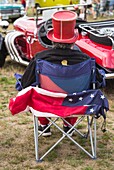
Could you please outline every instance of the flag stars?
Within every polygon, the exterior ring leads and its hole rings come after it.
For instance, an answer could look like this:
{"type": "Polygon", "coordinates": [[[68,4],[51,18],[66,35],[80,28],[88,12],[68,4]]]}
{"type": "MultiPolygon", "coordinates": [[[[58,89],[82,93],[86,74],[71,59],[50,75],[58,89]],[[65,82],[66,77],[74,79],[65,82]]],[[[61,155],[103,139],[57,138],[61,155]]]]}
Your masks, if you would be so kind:
{"type": "Polygon", "coordinates": [[[74,100],[71,98],[69,98],[68,101],[71,102],[74,100]]]}
{"type": "Polygon", "coordinates": [[[101,95],[101,99],[104,99],[106,97],[103,95],[101,95]]]}
{"type": "Polygon", "coordinates": [[[94,98],[95,97],[93,93],[92,95],[91,93],[90,98],[94,98]]]}
{"type": "Polygon", "coordinates": [[[80,97],[79,100],[82,101],[83,99],[83,97],[80,97]]]}
{"type": "Polygon", "coordinates": [[[91,110],[90,108],[90,113],[93,113],[94,111],[93,107],[91,110]]]}
{"type": "Polygon", "coordinates": [[[86,90],[81,91],[85,93],[86,93],[86,90]]]}

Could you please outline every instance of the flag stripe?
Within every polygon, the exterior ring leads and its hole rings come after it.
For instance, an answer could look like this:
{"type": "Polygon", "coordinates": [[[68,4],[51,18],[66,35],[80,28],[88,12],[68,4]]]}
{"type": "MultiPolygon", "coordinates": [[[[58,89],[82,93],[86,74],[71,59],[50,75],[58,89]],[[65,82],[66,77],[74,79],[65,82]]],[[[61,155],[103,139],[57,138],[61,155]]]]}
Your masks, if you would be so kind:
{"type": "MultiPolygon", "coordinates": [[[[52,92],[36,87],[29,87],[25,89],[24,89],[18,93],[18,95],[14,98],[10,99],[9,106],[9,108],[11,112],[13,115],[22,112],[27,111],[31,108],[41,113],[43,112],[43,117],[45,112],[46,113],[48,112],[53,114],[51,115],[56,115],[62,117],[66,117],[68,116],[80,114],[80,115],[89,114],[94,114],[103,113],[104,109],[108,110],[108,102],[106,98],[105,98],[100,90],[88,90],[87,92],[83,92],[75,94],[71,94],[69,95],[61,93],[56,93],[52,92]],[[81,102],[83,101],[81,97],[82,96],[90,100],[85,100],[85,102],[81,102]],[[93,101],[93,96],[97,101],[98,99],[100,100],[95,103],[95,99],[93,101]],[[79,101],[77,103],[77,100],[81,100],[79,101]]],[[[42,118],[42,114],[40,115],[42,118]]]]}

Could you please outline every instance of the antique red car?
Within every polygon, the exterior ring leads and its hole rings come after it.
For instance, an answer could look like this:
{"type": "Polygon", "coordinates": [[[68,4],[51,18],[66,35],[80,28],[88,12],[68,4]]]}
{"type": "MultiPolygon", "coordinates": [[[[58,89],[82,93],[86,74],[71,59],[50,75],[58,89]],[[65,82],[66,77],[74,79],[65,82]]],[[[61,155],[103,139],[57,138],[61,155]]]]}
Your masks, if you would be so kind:
{"type": "MultiPolygon", "coordinates": [[[[46,34],[48,30],[52,27],[52,21],[50,17],[52,13],[53,12],[58,9],[52,8],[53,9],[47,8],[49,9],[46,9],[43,15],[38,15],[38,12],[36,18],[30,17],[25,16],[16,20],[14,23],[14,30],[8,33],[5,37],[5,44],[7,48],[9,54],[12,60],[14,60],[19,63],[26,65],[28,65],[30,61],[35,55],[36,53],[46,49],[48,48],[52,48],[52,43],[51,41],[47,39],[46,34]]],[[[77,42],[76,40],[76,45],[84,52],[88,54],[90,57],[95,58],[98,67],[102,68],[105,72],[106,78],[114,78],[114,21],[112,20],[106,21],[92,22],[88,22],[82,19],[78,18],[76,22],[76,28],[79,32],[79,36],[77,42]]]]}
{"type": "Polygon", "coordinates": [[[46,38],[46,34],[50,26],[51,27],[52,27],[52,23],[50,17],[51,19],[52,13],[53,13],[59,9],[64,8],[69,8],[73,10],[75,5],[69,5],[65,6],[50,7],[42,8],[37,8],[37,11],[36,18],[32,17],[27,17],[26,15],[16,20],[13,25],[14,26],[14,30],[7,33],[7,34],[5,37],[5,43],[8,51],[12,60],[16,60],[15,61],[23,64],[28,65],[30,60],[33,58],[36,53],[46,49],[52,47],[52,43],[46,38]],[[43,10],[42,15],[38,15],[42,12],[43,10]]]}
{"type": "Polygon", "coordinates": [[[109,20],[107,21],[103,21],[95,22],[91,23],[81,24],[79,26],[81,29],[81,34],[79,34],[79,37],[77,41],[76,40],[76,45],[80,47],[81,50],[89,55],[90,57],[95,58],[96,62],[98,67],[103,68],[107,74],[106,75],[107,79],[108,78],[114,77],[114,20],[109,20]]]}
{"type": "MultiPolygon", "coordinates": [[[[35,19],[31,17],[25,17],[27,16],[20,18],[15,21],[14,24],[14,30],[8,33],[5,38],[5,43],[8,51],[12,60],[16,60],[15,61],[25,65],[28,65],[30,60],[32,59],[37,52],[44,50],[44,48],[40,43],[37,32],[36,23],[35,19]]],[[[43,22],[42,18],[38,20],[40,26],[40,23],[44,23],[43,22]]]]}

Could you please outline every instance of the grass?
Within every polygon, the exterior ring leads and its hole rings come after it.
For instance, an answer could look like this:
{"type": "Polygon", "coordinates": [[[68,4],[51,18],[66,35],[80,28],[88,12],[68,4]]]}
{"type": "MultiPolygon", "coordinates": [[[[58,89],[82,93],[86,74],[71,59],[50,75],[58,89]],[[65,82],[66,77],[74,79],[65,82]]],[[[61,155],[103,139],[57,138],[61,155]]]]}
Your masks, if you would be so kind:
{"type": "MultiPolygon", "coordinates": [[[[102,133],[101,129],[101,124],[103,120],[102,118],[97,120],[97,154],[98,158],[95,160],[90,159],[85,153],[78,148],[70,141],[66,138],[60,143],[58,147],[47,156],[42,163],[37,163],[35,160],[34,144],[33,125],[33,121],[31,113],[24,113],[12,116],[8,108],[8,103],[10,98],[16,96],[17,92],[14,85],[15,83],[14,72],[23,73],[25,69],[25,67],[14,62],[7,58],[4,68],[1,70],[0,75],[0,123],[0,170],[32,170],[30,169],[37,170],[43,170],[47,169],[56,170],[64,170],[62,169],[71,170],[97,170],[95,169],[104,170],[113,170],[114,164],[114,123],[113,112],[114,114],[114,88],[113,83],[114,85],[114,80],[108,80],[106,89],[103,90],[105,94],[108,98],[110,105],[110,110],[107,115],[107,132],[102,133]]],[[[56,129],[53,129],[53,135],[48,138],[41,137],[39,143],[42,148],[40,151],[40,154],[43,153],[43,150],[47,150],[50,145],[61,135],[56,129]]],[[[88,143],[84,139],[82,140],[76,136],[78,141],[80,141],[83,146],[86,145],[86,148],[88,148],[88,143]]],[[[83,129],[83,125],[79,125],[79,129],[83,129]]],[[[85,123],[84,126],[85,128],[85,123]]]]}
{"type": "MultiPolygon", "coordinates": [[[[33,119],[31,113],[24,113],[12,116],[8,108],[8,104],[11,97],[13,97],[18,93],[15,89],[15,82],[14,73],[16,72],[21,74],[25,71],[25,67],[14,62],[8,57],[4,67],[0,72],[0,170],[59,170],[98,170],[113,170],[114,166],[114,116],[113,118],[114,110],[114,80],[107,80],[107,87],[103,90],[109,101],[110,105],[110,110],[107,115],[107,132],[102,133],[101,128],[102,119],[98,119],[97,124],[97,154],[98,158],[95,160],[90,159],[89,157],[66,138],[60,143],[58,147],[47,156],[43,162],[39,163],[35,162],[34,142],[33,125],[33,119]]],[[[48,138],[41,137],[39,143],[42,148],[39,153],[43,153],[43,149],[44,150],[48,149],[48,146],[55,142],[56,138],[62,135],[55,129],[53,129],[53,135],[48,138]]],[[[88,148],[88,143],[84,140],[82,140],[76,136],[78,141],[80,141],[82,145],[86,145],[86,148],[88,148]]],[[[83,129],[83,125],[79,125],[79,129],[83,129]]]]}

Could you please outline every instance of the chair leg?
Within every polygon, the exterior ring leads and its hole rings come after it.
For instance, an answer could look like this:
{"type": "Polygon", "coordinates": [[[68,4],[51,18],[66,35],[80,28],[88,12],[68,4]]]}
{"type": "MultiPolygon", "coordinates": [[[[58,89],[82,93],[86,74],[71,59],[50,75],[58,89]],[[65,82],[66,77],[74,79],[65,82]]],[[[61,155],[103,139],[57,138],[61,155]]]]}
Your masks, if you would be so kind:
{"type": "MultiPolygon", "coordinates": [[[[79,130],[75,128],[79,123],[85,119],[85,117],[83,116],[81,117],[77,120],[73,129],[76,131],[74,132],[77,132],[81,137],[85,137],[85,134],[82,134],[79,130]]],[[[60,118],[65,121],[63,122],[65,122],[70,126],[72,127],[72,125],[63,118],[60,118]]]]}
{"type": "MultiPolygon", "coordinates": [[[[44,131],[45,133],[45,130],[53,124],[52,122],[42,133],[38,135],[38,117],[34,115],[33,117],[34,127],[34,135],[35,147],[35,151],[36,161],[38,162],[42,162],[43,158],[51,151],[49,150],[41,157],[39,157],[39,140],[38,142],[39,137],[43,134],[44,131]]],[[[55,122],[59,119],[57,117],[53,122],[55,122]]],[[[51,150],[54,148],[53,146],[51,150]]]]}
{"type": "Polygon", "coordinates": [[[41,160],[39,159],[39,155],[38,148],[39,150],[38,146],[39,148],[38,141],[38,117],[34,116],[33,115],[34,128],[34,133],[35,147],[35,152],[36,160],[37,162],[41,162],[41,160]]]}
{"type": "MultiPolygon", "coordinates": [[[[66,133],[55,123],[50,119],[48,118],[49,121],[54,124],[54,126],[58,128],[64,135],[50,148],[50,152],[58,143],[60,143],[65,136],[66,136],[76,145],[82,150],[89,156],[93,159],[95,159],[95,158],[94,154],[91,154],[78,143],[70,136],[69,135],[68,133],[73,129],[76,125],[76,123],[73,125],[69,131],[69,132],[66,133]]],[[[91,127],[90,128],[91,130],[91,127]]],[[[92,137],[92,136],[91,135],[91,137],[92,137]]],[[[96,141],[96,140],[95,139],[95,141],[96,141]]],[[[46,154],[47,156],[47,153],[46,154]]],[[[44,157],[43,156],[43,158],[44,158],[44,157]]]]}
{"type": "MultiPolygon", "coordinates": [[[[83,117],[77,124],[77,122],[73,125],[69,131],[69,132],[66,133],[55,123],[58,118],[53,121],[49,118],[46,118],[51,122],[51,126],[53,124],[54,126],[60,130],[63,134],[63,135],[49,150],[43,154],[43,156],[39,158],[39,148],[38,137],[39,139],[38,134],[38,117],[34,116],[33,115],[34,123],[34,132],[35,148],[35,152],[36,160],[37,162],[41,162],[46,155],[58,145],[58,143],[60,143],[65,137],[66,136],[76,145],[82,150],[89,156],[93,159],[96,159],[96,119],[94,118],[92,119],[95,119],[91,121],[88,115],[88,132],[90,136],[91,149],[92,153],[92,154],[90,153],[85,149],[78,143],[68,134],[72,129],[76,129],[75,126],[77,126],[82,119],[83,121],[83,117]],[[94,122],[94,136],[92,136],[92,122],[94,122]]],[[[82,137],[86,137],[83,134],[79,133],[79,132],[77,129],[76,132],[78,132],[82,137]]]]}
{"type": "Polygon", "coordinates": [[[88,127],[87,138],[89,134],[90,137],[91,149],[92,154],[94,159],[96,159],[96,120],[93,116],[90,121],[90,116],[87,116],[88,123],[88,127]],[[92,131],[92,123],[93,125],[93,134],[92,131]]]}
{"type": "Polygon", "coordinates": [[[94,153],[95,160],[97,157],[96,150],[97,146],[96,135],[96,119],[94,117],[94,151],[95,155],[94,153]]]}
{"type": "MultiPolygon", "coordinates": [[[[47,129],[53,125],[51,122],[47,127],[48,128],[46,128],[39,134],[38,135],[39,138],[47,129]]],[[[60,118],[55,118],[56,119],[52,121],[55,122],[60,118]]],[[[48,119],[48,118],[47,117],[47,119],[48,119]]],[[[50,119],[49,118],[49,120],[50,120],[50,119]]]]}
{"type": "MultiPolygon", "coordinates": [[[[91,150],[92,154],[90,155],[89,156],[94,159],[96,159],[97,158],[96,153],[96,120],[94,116],[91,116],[93,117],[89,116],[88,114],[87,118],[88,126],[88,131],[86,135],[84,134],[83,134],[75,128],[82,120],[83,122],[83,120],[85,116],[83,116],[78,120],[77,121],[75,124],[75,127],[73,128],[81,137],[88,138],[88,135],[90,135],[91,150]],[[93,134],[92,131],[92,124],[93,126],[93,134]],[[90,117],[92,118],[90,120],[90,117]]],[[[68,124],[70,125],[68,126],[72,126],[72,125],[68,123],[65,119],[62,118],[62,120],[63,120],[68,124]]],[[[88,154],[85,149],[84,150],[79,146],[84,152],[86,152],[86,154],[88,154]]]]}

